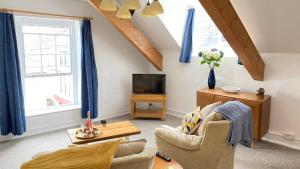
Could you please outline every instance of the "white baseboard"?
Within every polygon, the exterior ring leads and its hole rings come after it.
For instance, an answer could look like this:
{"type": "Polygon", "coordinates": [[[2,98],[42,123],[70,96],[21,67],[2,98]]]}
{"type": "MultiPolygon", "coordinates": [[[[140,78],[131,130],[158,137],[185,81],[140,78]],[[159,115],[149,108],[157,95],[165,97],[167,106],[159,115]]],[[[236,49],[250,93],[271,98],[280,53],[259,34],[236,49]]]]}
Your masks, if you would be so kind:
{"type": "MultiPolygon", "coordinates": [[[[55,113],[51,114],[47,114],[49,115],[45,116],[42,115],[33,117],[28,117],[27,121],[34,121],[32,122],[40,121],[44,121],[43,125],[33,125],[33,127],[30,127],[24,135],[20,136],[15,136],[11,135],[5,136],[0,136],[0,142],[17,139],[35,135],[49,132],[58,130],[65,129],[80,125],[80,115],[76,116],[77,117],[71,120],[65,120],[61,118],[59,114],[55,113]],[[53,118],[58,120],[49,122],[48,118],[52,116],[53,118]],[[37,120],[31,120],[33,119],[39,119],[37,120]]],[[[124,110],[126,111],[121,111],[109,114],[99,115],[101,116],[97,118],[93,121],[98,122],[104,119],[109,119],[129,114],[129,110],[124,110]]]]}
{"type": "Polygon", "coordinates": [[[183,118],[186,113],[187,112],[178,111],[174,109],[168,108],[167,109],[167,114],[170,115],[180,118],[183,118]]]}
{"type": "Polygon", "coordinates": [[[101,116],[97,118],[92,121],[99,122],[100,120],[109,119],[116,118],[122,116],[131,114],[130,113],[130,111],[128,110],[124,110],[126,111],[120,111],[115,113],[109,114],[104,114],[103,116],[99,115],[101,116]]]}
{"type": "Polygon", "coordinates": [[[300,150],[300,139],[297,138],[292,140],[290,139],[285,138],[283,135],[283,134],[273,131],[269,131],[262,139],[264,141],[265,141],[276,144],[280,145],[293,149],[300,150]]]}

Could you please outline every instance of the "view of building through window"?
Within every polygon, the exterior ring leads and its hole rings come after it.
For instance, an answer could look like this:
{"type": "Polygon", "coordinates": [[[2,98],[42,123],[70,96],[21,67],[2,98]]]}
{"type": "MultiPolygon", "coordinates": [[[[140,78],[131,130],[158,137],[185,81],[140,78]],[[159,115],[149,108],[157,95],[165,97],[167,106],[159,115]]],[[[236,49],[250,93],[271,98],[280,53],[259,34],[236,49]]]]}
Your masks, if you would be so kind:
{"type": "Polygon", "coordinates": [[[224,57],[237,57],[235,53],[225,39],[222,34],[219,30],[201,5],[197,2],[197,6],[195,8],[194,26],[193,43],[193,51],[192,55],[194,56],[198,56],[198,53],[203,50],[209,50],[212,48],[216,48],[223,51],[225,53],[224,57]]]}
{"type": "Polygon", "coordinates": [[[46,19],[37,19],[31,18],[29,23],[26,17],[21,17],[16,19],[17,25],[17,32],[21,35],[19,43],[23,43],[19,46],[22,48],[20,54],[20,59],[23,64],[22,71],[24,87],[25,103],[26,115],[34,114],[38,111],[42,111],[60,107],[60,106],[73,105],[77,103],[77,84],[78,80],[75,69],[77,64],[75,32],[74,24],[70,23],[75,21],[61,21],[57,22],[46,19]]]}

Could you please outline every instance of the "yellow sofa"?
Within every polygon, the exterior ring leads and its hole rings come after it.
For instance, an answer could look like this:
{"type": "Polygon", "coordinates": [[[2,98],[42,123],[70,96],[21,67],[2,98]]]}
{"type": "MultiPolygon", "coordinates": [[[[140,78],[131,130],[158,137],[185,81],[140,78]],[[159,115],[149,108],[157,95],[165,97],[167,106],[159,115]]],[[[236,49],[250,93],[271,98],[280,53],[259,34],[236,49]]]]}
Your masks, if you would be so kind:
{"type": "Polygon", "coordinates": [[[69,146],[69,148],[63,149],[53,152],[41,152],[36,155],[29,161],[25,163],[21,166],[21,169],[65,169],[69,168],[76,169],[151,169],[153,164],[155,155],[157,150],[154,148],[145,148],[141,153],[128,155],[114,158],[115,154],[117,154],[118,147],[121,141],[120,139],[114,139],[96,143],[78,146],[74,145],[69,146]]]}

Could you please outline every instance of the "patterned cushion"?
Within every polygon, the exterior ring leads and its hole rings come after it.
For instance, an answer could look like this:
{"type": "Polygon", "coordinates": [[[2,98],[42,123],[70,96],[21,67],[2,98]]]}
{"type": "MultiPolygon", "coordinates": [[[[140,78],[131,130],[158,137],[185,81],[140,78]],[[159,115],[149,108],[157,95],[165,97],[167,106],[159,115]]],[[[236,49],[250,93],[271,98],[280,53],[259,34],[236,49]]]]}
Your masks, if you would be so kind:
{"type": "Polygon", "coordinates": [[[197,107],[194,111],[185,115],[183,119],[182,126],[183,126],[182,128],[182,132],[186,134],[193,134],[193,130],[194,132],[197,128],[195,130],[195,127],[199,127],[200,121],[201,123],[201,118],[200,107],[197,107]]]}

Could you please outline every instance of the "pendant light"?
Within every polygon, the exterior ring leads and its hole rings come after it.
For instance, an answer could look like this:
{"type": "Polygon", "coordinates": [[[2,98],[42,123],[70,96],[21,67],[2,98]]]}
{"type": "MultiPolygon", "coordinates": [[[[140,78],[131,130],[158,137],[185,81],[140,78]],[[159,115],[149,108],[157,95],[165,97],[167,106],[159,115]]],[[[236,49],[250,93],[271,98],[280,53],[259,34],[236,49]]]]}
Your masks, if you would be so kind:
{"type": "Polygon", "coordinates": [[[150,17],[155,15],[151,12],[150,6],[150,4],[149,0],[147,2],[147,3],[142,12],[141,15],[145,17],[150,17]]]}
{"type": "Polygon", "coordinates": [[[139,0],[123,0],[123,5],[127,7],[128,9],[133,10],[137,10],[141,8],[141,6],[139,0]]]}
{"type": "Polygon", "coordinates": [[[100,4],[99,8],[104,11],[117,11],[117,7],[115,1],[116,0],[102,0],[100,4]]]}
{"type": "Polygon", "coordinates": [[[132,17],[132,16],[128,8],[124,5],[122,5],[119,9],[116,15],[118,18],[125,19],[131,19],[132,17]]]}
{"type": "Polygon", "coordinates": [[[164,10],[161,4],[158,0],[153,0],[153,1],[150,6],[151,13],[154,15],[160,14],[164,13],[164,10]]]}

